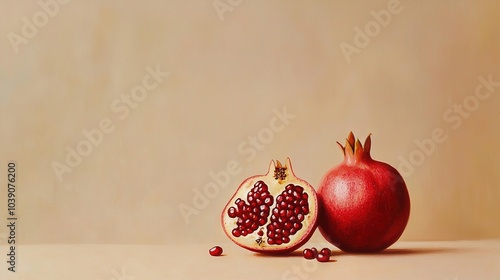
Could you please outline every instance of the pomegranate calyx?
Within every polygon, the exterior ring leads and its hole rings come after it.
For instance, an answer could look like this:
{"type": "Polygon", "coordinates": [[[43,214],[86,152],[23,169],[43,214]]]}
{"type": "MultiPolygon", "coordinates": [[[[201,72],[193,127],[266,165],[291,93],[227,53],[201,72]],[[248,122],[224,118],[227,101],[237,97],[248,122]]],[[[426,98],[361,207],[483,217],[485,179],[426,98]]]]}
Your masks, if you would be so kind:
{"type": "Polygon", "coordinates": [[[351,131],[346,139],[346,143],[344,147],[338,141],[337,143],[340,147],[345,157],[345,161],[350,164],[354,164],[362,160],[366,160],[371,159],[370,151],[371,147],[371,132],[367,137],[364,144],[365,145],[361,144],[360,140],[355,138],[353,133],[351,131]]]}
{"type": "Polygon", "coordinates": [[[364,147],[364,154],[365,154],[364,156],[368,158],[371,158],[370,152],[371,148],[371,133],[369,133],[369,134],[365,140],[364,147]]]}

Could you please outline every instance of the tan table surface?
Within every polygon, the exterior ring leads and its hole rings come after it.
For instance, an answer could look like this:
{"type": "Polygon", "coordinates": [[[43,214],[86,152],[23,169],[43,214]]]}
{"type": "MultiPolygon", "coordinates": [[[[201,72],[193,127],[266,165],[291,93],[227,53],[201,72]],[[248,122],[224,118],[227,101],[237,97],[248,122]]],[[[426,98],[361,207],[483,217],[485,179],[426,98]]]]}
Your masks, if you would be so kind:
{"type": "MultiPolygon", "coordinates": [[[[240,248],[231,243],[221,244],[225,251],[221,257],[212,257],[207,253],[212,244],[182,245],[48,245],[19,245],[17,253],[17,273],[7,272],[6,255],[6,245],[0,246],[1,262],[0,279],[53,279],[76,280],[80,279],[93,280],[190,279],[382,279],[418,279],[463,280],[467,279],[500,280],[500,240],[483,240],[478,241],[412,242],[398,242],[382,254],[368,255],[353,255],[335,251],[330,263],[321,263],[305,260],[298,251],[288,257],[275,257],[258,255],[240,248]]],[[[307,244],[307,246],[320,246],[325,244],[307,244]]]]}

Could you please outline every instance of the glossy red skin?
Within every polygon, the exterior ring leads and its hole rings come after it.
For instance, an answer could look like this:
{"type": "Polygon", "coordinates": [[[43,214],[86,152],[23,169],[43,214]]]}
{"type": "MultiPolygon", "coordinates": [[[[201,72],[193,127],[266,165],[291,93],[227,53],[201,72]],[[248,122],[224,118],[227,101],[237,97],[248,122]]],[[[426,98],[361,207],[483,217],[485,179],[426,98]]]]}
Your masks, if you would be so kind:
{"type": "Polygon", "coordinates": [[[396,169],[385,163],[374,160],[368,157],[356,162],[345,160],[339,165],[331,169],[323,178],[318,191],[319,210],[318,227],[323,236],[331,243],[340,249],[347,252],[368,253],[380,251],[385,249],[397,241],[403,232],[408,222],[410,211],[410,201],[409,194],[403,179],[396,169]]]}

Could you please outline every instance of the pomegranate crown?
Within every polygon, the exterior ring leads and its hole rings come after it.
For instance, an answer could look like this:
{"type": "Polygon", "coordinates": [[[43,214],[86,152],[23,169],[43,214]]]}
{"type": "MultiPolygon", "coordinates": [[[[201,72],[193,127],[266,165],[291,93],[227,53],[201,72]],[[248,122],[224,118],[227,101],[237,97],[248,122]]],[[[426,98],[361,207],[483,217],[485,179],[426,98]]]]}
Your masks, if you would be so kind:
{"type": "Polygon", "coordinates": [[[367,137],[363,146],[359,140],[360,139],[355,139],[355,135],[351,131],[346,139],[346,143],[344,147],[337,140],[337,143],[341,149],[344,155],[345,159],[349,162],[356,162],[362,159],[371,159],[370,151],[371,147],[371,132],[367,137]]]}

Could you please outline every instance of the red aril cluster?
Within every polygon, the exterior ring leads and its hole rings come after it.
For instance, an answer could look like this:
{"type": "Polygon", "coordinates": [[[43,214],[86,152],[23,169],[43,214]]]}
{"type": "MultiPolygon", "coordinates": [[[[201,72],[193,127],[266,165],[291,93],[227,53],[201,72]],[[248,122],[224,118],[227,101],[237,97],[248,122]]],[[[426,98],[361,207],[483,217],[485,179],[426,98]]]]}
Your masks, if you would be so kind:
{"type": "Polygon", "coordinates": [[[309,214],[308,194],[304,193],[304,189],[302,187],[291,184],[289,184],[281,194],[276,197],[276,207],[272,210],[271,223],[267,225],[267,232],[268,242],[270,245],[275,244],[279,245],[290,242],[290,236],[293,235],[302,228],[305,215],[309,214]]]}
{"type": "Polygon", "coordinates": [[[252,233],[260,227],[266,225],[270,211],[270,207],[273,205],[274,201],[268,190],[268,186],[262,181],[258,181],[247,195],[246,202],[240,198],[237,198],[235,202],[235,206],[231,206],[227,211],[228,218],[237,218],[236,226],[230,233],[235,237],[246,236],[251,233],[252,233]]]}

